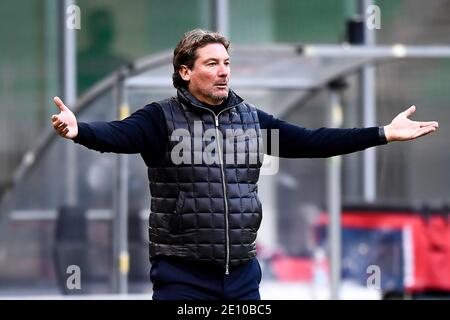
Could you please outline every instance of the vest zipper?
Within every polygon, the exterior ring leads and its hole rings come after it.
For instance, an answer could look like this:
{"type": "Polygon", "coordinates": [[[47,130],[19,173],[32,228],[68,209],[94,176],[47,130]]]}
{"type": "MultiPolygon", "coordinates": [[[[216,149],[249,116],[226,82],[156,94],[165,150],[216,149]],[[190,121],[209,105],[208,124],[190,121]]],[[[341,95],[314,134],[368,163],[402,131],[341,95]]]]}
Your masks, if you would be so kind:
{"type": "Polygon", "coordinates": [[[225,214],[225,224],[226,246],[226,251],[225,274],[228,275],[229,275],[230,245],[229,236],[229,222],[228,218],[229,212],[228,213],[227,192],[225,177],[224,165],[223,156],[220,146],[220,142],[217,138],[219,135],[219,115],[223,112],[230,109],[234,107],[229,107],[220,111],[217,115],[211,110],[193,103],[194,105],[198,107],[206,110],[212,114],[214,118],[214,121],[216,133],[216,140],[219,152],[220,162],[219,164],[220,166],[222,178],[222,184],[224,196],[225,214]]]}
{"type": "MultiPolygon", "coordinates": [[[[219,154],[220,160],[220,165],[222,177],[222,183],[224,195],[225,212],[226,244],[226,255],[225,274],[228,275],[229,273],[229,250],[230,252],[229,245],[229,227],[228,214],[227,191],[225,178],[225,174],[223,156],[222,151],[220,147],[220,143],[219,139],[216,138],[219,154]]],[[[215,121],[216,137],[219,137],[219,121],[218,116],[220,113],[219,114],[214,116],[215,117],[215,121]]]]}

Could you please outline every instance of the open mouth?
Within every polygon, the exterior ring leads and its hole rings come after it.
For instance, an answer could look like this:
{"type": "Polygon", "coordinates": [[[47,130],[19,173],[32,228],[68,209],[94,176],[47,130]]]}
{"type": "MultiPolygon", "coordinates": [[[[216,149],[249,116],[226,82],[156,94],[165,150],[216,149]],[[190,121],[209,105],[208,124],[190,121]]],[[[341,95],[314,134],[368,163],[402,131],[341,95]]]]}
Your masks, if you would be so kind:
{"type": "Polygon", "coordinates": [[[227,88],[227,84],[216,84],[215,86],[221,89],[226,89],[227,88]]]}

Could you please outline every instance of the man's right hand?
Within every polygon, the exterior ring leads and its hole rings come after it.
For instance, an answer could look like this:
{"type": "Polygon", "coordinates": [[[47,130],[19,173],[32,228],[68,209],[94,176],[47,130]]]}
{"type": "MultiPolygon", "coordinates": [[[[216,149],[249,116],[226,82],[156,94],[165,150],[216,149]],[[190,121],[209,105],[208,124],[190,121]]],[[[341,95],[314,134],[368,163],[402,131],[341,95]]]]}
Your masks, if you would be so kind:
{"type": "Polygon", "coordinates": [[[60,113],[52,116],[52,123],[54,128],[60,136],[69,139],[74,139],[78,134],[78,127],[76,118],[72,111],[65,105],[59,97],[54,97],[54,101],[55,105],[60,109],[60,113]]]}

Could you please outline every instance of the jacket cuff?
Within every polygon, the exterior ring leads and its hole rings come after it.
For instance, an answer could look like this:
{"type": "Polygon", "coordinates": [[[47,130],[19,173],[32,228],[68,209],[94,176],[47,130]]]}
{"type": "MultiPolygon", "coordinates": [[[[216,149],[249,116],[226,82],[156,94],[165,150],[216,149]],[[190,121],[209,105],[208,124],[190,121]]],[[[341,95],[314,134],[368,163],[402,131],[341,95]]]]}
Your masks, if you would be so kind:
{"type": "Polygon", "coordinates": [[[384,127],[382,126],[380,126],[378,131],[379,141],[380,144],[386,144],[388,143],[385,133],[384,127]]]}

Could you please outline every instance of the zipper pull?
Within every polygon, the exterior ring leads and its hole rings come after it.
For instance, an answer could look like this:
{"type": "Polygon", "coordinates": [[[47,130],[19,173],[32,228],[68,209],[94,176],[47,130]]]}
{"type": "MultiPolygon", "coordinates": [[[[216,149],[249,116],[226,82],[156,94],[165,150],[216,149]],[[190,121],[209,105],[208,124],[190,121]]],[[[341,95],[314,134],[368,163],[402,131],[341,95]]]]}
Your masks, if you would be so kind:
{"type": "Polygon", "coordinates": [[[230,266],[226,265],[225,275],[229,275],[229,267],[230,266]]]}
{"type": "Polygon", "coordinates": [[[215,126],[218,127],[219,125],[219,121],[217,116],[215,116],[215,126]]]}

